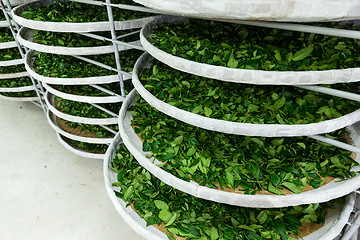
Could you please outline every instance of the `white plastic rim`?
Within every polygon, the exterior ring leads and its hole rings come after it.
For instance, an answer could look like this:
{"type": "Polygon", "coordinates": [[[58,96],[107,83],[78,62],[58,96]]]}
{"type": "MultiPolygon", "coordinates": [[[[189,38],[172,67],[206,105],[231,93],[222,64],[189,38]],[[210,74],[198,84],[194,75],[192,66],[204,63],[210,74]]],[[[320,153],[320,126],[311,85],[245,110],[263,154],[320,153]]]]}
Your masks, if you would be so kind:
{"type": "MultiPolygon", "coordinates": [[[[119,81],[119,75],[100,76],[81,78],[63,78],[49,77],[43,76],[37,73],[36,72],[33,67],[33,56],[37,53],[33,50],[31,50],[26,53],[25,60],[25,68],[29,74],[31,76],[39,81],[43,83],[51,84],[72,85],[77,85],[100,84],[105,84],[117,82],[119,81]]],[[[122,75],[124,81],[128,80],[132,78],[126,75],[122,75]]]]}
{"type": "Polygon", "coordinates": [[[136,2],[159,11],[172,15],[190,16],[194,17],[226,19],[251,20],[280,21],[292,22],[307,21],[324,21],[350,19],[358,19],[360,15],[359,11],[360,7],[360,3],[355,0],[334,0],[330,1],[326,0],[319,0],[315,1],[309,0],[259,0],[255,1],[249,0],[183,0],[179,1],[175,0],[133,0],[136,2]]]}
{"type": "Polygon", "coordinates": [[[30,102],[39,100],[39,98],[37,97],[11,97],[5,96],[0,94],[0,99],[11,101],[20,102],[30,102]]]}
{"type": "Polygon", "coordinates": [[[54,100],[55,96],[48,92],[46,92],[45,95],[45,101],[48,108],[53,114],[63,119],[68,121],[82,123],[82,124],[101,125],[107,125],[116,124],[118,123],[118,119],[117,117],[109,118],[90,118],[75,116],[64,113],[58,110],[55,106],[54,100]]]}
{"type": "MultiPolygon", "coordinates": [[[[142,147],[143,143],[131,127],[131,114],[127,110],[131,105],[135,103],[137,95],[134,89],[127,97],[121,108],[119,116],[119,131],[124,144],[142,166],[159,179],[168,185],[193,196],[220,203],[245,207],[258,208],[277,208],[289,206],[295,206],[305,204],[326,202],[346,195],[357,190],[360,186],[360,174],[350,179],[339,181],[341,179],[336,179],[329,183],[319,188],[298,194],[278,195],[265,195],[261,194],[251,195],[240,194],[232,192],[227,192],[206,187],[193,182],[188,182],[178,178],[157,166],[160,162],[155,159],[145,157],[150,152],[143,152],[142,147]]],[[[348,127],[352,132],[350,136],[354,141],[356,146],[360,146],[360,138],[359,133],[352,127],[348,127]]],[[[351,170],[355,172],[360,170],[360,166],[356,166],[351,170]]],[[[357,154],[355,161],[360,162],[360,155],[357,154]]]]}
{"type": "Polygon", "coordinates": [[[19,92],[23,92],[35,90],[35,86],[31,85],[33,86],[27,86],[12,88],[1,88],[0,86],[0,93],[3,92],[12,93],[19,92]]]}
{"type": "Polygon", "coordinates": [[[12,41],[10,42],[6,42],[0,43],[0,49],[5,49],[17,47],[16,41],[12,41]]]}
{"type": "Polygon", "coordinates": [[[30,3],[38,0],[9,0],[11,5],[13,6],[17,6],[23,4],[30,3]]]}
{"type": "Polygon", "coordinates": [[[4,67],[11,66],[20,65],[24,63],[24,60],[22,59],[14,59],[16,60],[0,61],[0,67],[4,67]]]}
{"type": "Polygon", "coordinates": [[[57,125],[56,117],[52,112],[48,111],[47,115],[48,121],[51,127],[58,133],[65,137],[76,141],[94,144],[110,144],[113,138],[97,138],[83,137],[72,134],[67,132],[60,128],[58,124],[57,125]]]}
{"type": "Polygon", "coordinates": [[[112,183],[117,182],[117,174],[110,169],[111,164],[117,152],[118,146],[121,142],[121,137],[118,132],[115,136],[113,141],[110,145],[104,157],[103,167],[104,175],[105,185],[108,195],[110,198],[117,211],[123,219],[135,232],[149,240],[168,240],[167,235],[157,229],[153,226],[146,227],[146,221],[139,216],[130,206],[127,206],[127,203],[122,200],[115,195],[114,190],[119,191],[119,188],[112,186],[112,183]]]}
{"type": "Polygon", "coordinates": [[[12,73],[4,74],[0,74],[0,79],[10,79],[24,77],[29,76],[28,72],[20,72],[18,73],[12,73]]]}
{"type": "Polygon", "coordinates": [[[56,133],[58,140],[66,149],[79,156],[86,158],[96,159],[100,159],[102,160],[104,158],[104,154],[99,154],[87,152],[83,150],[76,148],[65,141],[62,136],[58,133],[56,133]]]}
{"type": "MultiPolygon", "coordinates": [[[[52,4],[56,0],[41,0],[34,2],[25,4],[15,7],[11,12],[14,20],[20,25],[31,29],[47,31],[56,32],[87,32],[106,31],[110,31],[110,25],[108,21],[100,22],[77,23],[65,22],[50,22],[30,20],[25,18],[21,17],[22,13],[30,8],[39,8],[47,6],[52,4]]],[[[115,30],[124,30],[140,28],[144,25],[155,18],[152,17],[123,21],[115,21],[115,30]]]]}
{"type": "Polygon", "coordinates": [[[84,96],[66,93],[60,91],[45,83],[43,83],[44,88],[49,92],[54,95],[62,98],[65,99],[73,101],[88,103],[118,103],[124,101],[125,98],[121,96],[106,96],[102,97],[84,96]]]}
{"type": "MultiPolygon", "coordinates": [[[[104,157],[103,170],[104,172],[105,186],[109,196],[113,204],[120,215],[124,220],[135,232],[149,240],[169,240],[164,233],[152,226],[146,227],[146,222],[125,202],[115,195],[114,191],[119,191],[119,188],[112,186],[112,183],[117,182],[117,174],[109,168],[116,154],[117,149],[122,140],[120,134],[118,133],[109,147],[104,157]]],[[[338,208],[329,210],[325,221],[325,225],[316,231],[303,238],[305,240],[328,240],[333,239],[338,236],[346,224],[353,209],[355,200],[355,194],[353,193],[347,196],[345,204],[338,208]]]]}
{"type": "MultiPolygon", "coordinates": [[[[35,34],[32,29],[22,27],[17,35],[17,39],[21,45],[23,45],[28,48],[36,51],[49,53],[63,55],[98,55],[103,54],[114,53],[114,45],[108,45],[92,47],[71,47],[51,46],[37,43],[33,42],[32,38],[35,34]]],[[[129,47],[119,46],[119,51],[127,50],[132,49],[129,47]]],[[[140,45],[140,41],[128,42],[131,44],[135,44],[140,45]]]]}
{"type": "Polygon", "coordinates": [[[9,22],[8,24],[7,20],[2,20],[4,21],[0,21],[0,28],[7,27],[9,26],[9,22]]]}
{"type": "Polygon", "coordinates": [[[150,43],[147,38],[151,35],[154,28],[154,26],[164,23],[171,23],[180,21],[184,21],[184,18],[171,16],[162,16],[155,19],[143,27],[140,33],[140,41],[146,51],[156,59],[173,68],[181,71],[204,77],[227,82],[252,84],[261,85],[302,85],[329,84],[355,82],[360,81],[360,68],[355,68],[339,69],[319,71],[267,71],[261,70],[239,69],[212,65],[196,62],[172,55],[164,51],[159,49],[150,43]]]}
{"type": "Polygon", "coordinates": [[[341,240],[357,240],[358,238],[358,232],[360,224],[360,216],[359,212],[360,202],[360,198],[358,195],[354,205],[354,211],[348,222],[350,223],[345,227],[344,232],[344,233],[342,236],[341,240]]]}
{"type": "Polygon", "coordinates": [[[296,124],[292,125],[286,124],[258,124],[233,122],[206,117],[187,111],[180,109],[162,101],[147,91],[140,81],[139,76],[143,70],[148,64],[152,57],[148,53],[144,53],[137,61],[134,67],[132,81],[135,88],[142,97],[152,106],[162,112],[172,117],[189,124],[205,129],[229,134],[253,136],[274,137],[306,136],[327,133],[352,125],[360,120],[360,109],[341,117],[316,123],[304,124],[296,124]]]}

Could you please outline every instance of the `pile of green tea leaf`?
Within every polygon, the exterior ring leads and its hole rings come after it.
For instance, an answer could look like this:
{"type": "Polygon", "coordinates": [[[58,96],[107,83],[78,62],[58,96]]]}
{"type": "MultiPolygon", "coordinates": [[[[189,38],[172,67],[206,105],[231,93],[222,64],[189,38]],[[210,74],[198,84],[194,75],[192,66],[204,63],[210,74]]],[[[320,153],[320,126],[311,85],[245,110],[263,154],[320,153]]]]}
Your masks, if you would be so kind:
{"type": "MultiPolygon", "coordinates": [[[[234,190],[243,191],[247,194],[254,194],[259,190],[263,190],[277,194],[282,194],[281,190],[286,188],[295,193],[299,193],[309,185],[316,189],[325,183],[322,178],[331,176],[345,179],[353,177],[357,174],[350,169],[359,164],[350,157],[350,152],[342,150],[336,147],[322,143],[307,137],[275,138],[254,137],[225,134],[201,129],[171,118],[155,109],[140,98],[132,110],[132,124],[135,128],[135,133],[140,134],[143,141],[143,151],[150,151],[153,157],[164,163],[160,168],[186,181],[195,181],[201,185],[216,189],[221,188],[230,188],[234,190]]],[[[347,134],[346,130],[340,130],[327,137],[346,142],[343,136],[347,134]]]]}
{"type": "MultiPolygon", "coordinates": [[[[81,136],[83,136],[83,134],[91,134],[86,136],[88,137],[93,137],[100,138],[109,137],[113,137],[114,135],[115,134],[102,127],[98,125],[86,124],[64,120],[63,120],[67,126],[71,129],[75,129],[79,130],[75,132],[71,131],[70,133],[81,136]]],[[[108,125],[109,128],[117,132],[118,132],[118,125],[116,124],[114,125],[108,125]]],[[[66,127],[64,130],[67,131],[66,127]]]]}
{"type": "Polygon", "coordinates": [[[16,48],[11,48],[9,49],[0,49],[0,61],[7,61],[12,60],[21,59],[21,55],[18,49],[16,48]]]}
{"type": "MultiPolygon", "coordinates": [[[[99,46],[112,45],[112,42],[108,41],[102,41],[74,33],[60,33],[54,32],[38,31],[33,38],[37,43],[51,46],[72,47],[94,47],[99,46]]],[[[139,34],[137,33],[120,39],[122,41],[129,42],[139,40],[139,34]]],[[[95,34],[104,37],[111,38],[110,32],[98,32],[95,34]]],[[[133,32],[135,30],[129,30],[127,31],[117,31],[117,37],[124,34],[133,32]]]]}
{"type": "MultiPolygon", "coordinates": [[[[41,52],[35,56],[33,67],[36,71],[40,75],[48,77],[67,78],[72,78],[74,77],[79,78],[101,76],[116,75],[115,71],[108,70],[102,67],[75,58],[71,56],[58,55],[46,53],[41,52]]],[[[121,66],[123,71],[131,72],[135,63],[141,52],[133,50],[120,51],[120,60],[121,66]]],[[[87,56],[85,57],[107,65],[116,69],[116,63],[114,54],[106,54],[102,55],[98,55],[87,56]]]]}
{"type": "MultiPolygon", "coordinates": [[[[219,66],[242,69],[246,69],[280,71],[302,71],[335,69],[354,68],[360,66],[359,61],[360,53],[359,48],[360,44],[360,40],[283,30],[211,21],[203,20],[189,19],[184,22],[173,24],[164,24],[156,27],[153,33],[157,36],[153,39],[150,39],[153,44],[162,50],[179,57],[202,63],[219,66]]],[[[338,29],[347,27],[337,25],[338,29]]]]}
{"type": "Polygon", "coordinates": [[[24,65],[22,64],[18,65],[4,67],[0,67],[0,74],[4,74],[15,73],[25,72],[26,70],[24,65]]]}
{"type": "Polygon", "coordinates": [[[68,139],[66,139],[67,142],[74,147],[75,147],[88,152],[100,154],[104,154],[108,148],[109,146],[105,144],[94,144],[77,141],[68,139]]]}
{"type": "MultiPolygon", "coordinates": [[[[109,94],[101,90],[95,88],[88,85],[55,85],[57,86],[53,86],[53,87],[62,92],[80,96],[92,96],[94,97],[109,96],[109,94]]],[[[117,81],[116,83],[98,85],[105,89],[109,90],[119,95],[121,95],[120,85],[117,81]]],[[[132,85],[129,81],[125,81],[124,83],[125,93],[127,94],[133,89],[132,85]]]]}
{"type": "MultiPolygon", "coordinates": [[[[61,97],[56,97],[57,103],[55,107],[62,112],[70,115],[89,118],[114,118],[114,116],[107,113],[95,107],[90,104],[86,103],[72,101],[60,98],[61,97]]],[[[97,104],[104,108],[116,114],[118,114],[122,105],[121,103],[112,103],[108,104],[97,104]]]]}
{"type": "MultiPolygon", "coordinates": [[[[22,13],[22,17],[29,19],[40,21],[65,22],[81,23],[90,22],[95,22],[110,21],[107,14],[106,7],[101,7],[94,5],[80,3],[76,2],[68,1],[56,1],[51,5],[41,8],[30,8],[22,13]]],[[[128,10],[116,8],[113,8],[113,16],[115,21],[123,21],[137,19],[152,16],[152,14],[128,10]]],[[[123,1],[126,3],[127,1],[123,1]]]]}
{"type": "MultiPolygon", "coordinates": [[[[360,108],[360,103],[353,101],[337,97],[290,86],[255,85],[231,83],[205,78],[185,73],[171,68],[162,63],[156,61],[154,67],[144,70],[140,78],[142,83],[146,89],[159,99],[174,106],[187,111],[204,116],[222,120],[245,123],[268,124],[305,124],[323,121],[329,119],[337,118],[355,111],[360,108]]],[[[358,89],[358,83],[353,83],[349,84],[343,84],[336,87],[346,91],[353,91],[353,89],[358,89]]]]}
{"type": "Polygon", "coordinates": [[[29,77],[20,77],[22,78],[6,79],[0,79],[0,88],[16,88],[20,87],[31,86],[33,85],[32,82],[29,77]]]}
{"type": "MultiPolygon", "coordinates": [[[[15,41],[14,40],[13,36],[9,28],[1,28],[0,37],[0,43],[15,41]]],[[[16,47],[15,49],[17,50],[16,47]]]]}
{"type": "Polygon", "coordinates": [[[7,97],[19,98],[36,97],[37,97],[37,95],[35,91],[26,91],[24,92],[4,92],[0,93],[0,95],[3,95],[7,97]]]}
{"type": "Polygon", "coordinates": [[[333,206],[333,202],[274,209],[263,209],[245,208],[221,204],[197,198],[179,191],[165,184],[145,170],[139,164],[128,151],[122,143],[113,161],[111,169],[117,173],[117,181],[113,185],[122,188],[119,192],[115,191],[116,195],[125,201],[132,204],[138,215],[142,217],[146,221],[148,226],[151,225],[163,226],[167,231],[167,235],[170,240],[175,240],[174,236],[179,236],[188,239],[217,240],[215,239],[232,240],[255,240],[268,239],[297,240],[288,234],[299,234],[298,229],[304,223],[323,223],[326,215],[327,209],[333,206]]]}

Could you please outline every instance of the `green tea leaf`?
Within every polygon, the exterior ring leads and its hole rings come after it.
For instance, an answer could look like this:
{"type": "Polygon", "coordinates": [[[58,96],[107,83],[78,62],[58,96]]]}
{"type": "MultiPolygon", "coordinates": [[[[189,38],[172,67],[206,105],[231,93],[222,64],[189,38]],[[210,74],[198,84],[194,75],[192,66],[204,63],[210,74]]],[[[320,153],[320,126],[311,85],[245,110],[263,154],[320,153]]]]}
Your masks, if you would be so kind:
{"type": "Polygon", "coordinates": [[[213,112],[210,108],[206,107],[204,108],[205,114],[206,117],[210,117],[210,116],[212,113],[213,112]]]}
{"type": "Polygon", "coordinates": [[[340,166],[341,168],[342,165],[338,157],[334,156],[336,157],[331,157],[330,160],[335,166],[340,166]]]}
{"type": "Polygon", "coordinates": [[[302,192],[302,188],[292,183],[288,182],[284,182],[281,184],[293,192],[297,194],[298,194],[302,192]]]}
{"type": "Polygon", "coordinates": [[[281,183],[281,179],[277,174],[273,173],[271,173],[270,176],[271,183],[275,186],[277,186],[281,183]]]}
{"type": "Polygon", "coordinates": [[[298,145],[304,149],[306,149],[306,145],[302,142],[300,142],[296,144],[298,145]]]}
{"type": "Polygon", "coordinates": [[[228,67],[233,68],[237,68],[238,64],[238,61],[233,58],[229,59],[229,60],[227,64],[228,67]]]}
{"type": "Polygon", "coordinates": [[[126,191],[124,194],[124,199],[127,200],[128,200],[131,195],[132,195],[134,191],[134,187],[132,186],[130,186],[126,191]]]}
{"type": "Polygon", "coordinates": [[[273,186],[272,183],[269,183],[268,187],[268,191],[269,191],[276,194],[281,195],[283,195],[283,193],[278,189],[273,186]]]}
{"type": "Polygon", "coordinates": [[[210,231],[210,236],[211,240],[215,240],[219,238],[218,230],[214,227],[212,227],[210,231]]]}
{"type": "Polygon", "coordinates": [[[311,44],[309,46],[300,50],[295,53],[292,60],[295,61],[299,61],[307,57],[313,52],[314,46],[315,45],[311,44]]]}
{"type": "Polygon", "coordinates": [[[166,223],[168,223],[172,217],[172,215],[169,211],[165,210],[161,210],[159,213],[159,218],[162,220],[166,223]]]}
{"type": "Polygon", "coordinates": [[[169,239],[170,240],[176,240],[174,236],[170,234],[166,234],[169,239]]]}
{"type": "Polygon", "coordinates": [[[196,147],[195,146],[191,146],[193,147],[189,148],[186,154],[186,155],[190,157],[191,156],[195,154],[196,152],[196,147]]]}
{"type": "Polygon", "coordinates": [[[261,174],[260,169],[257,165],[252,164],[251,166],[250,164],[249,170],[255,179],[260,179],[261,174]]]}
{"type": "Polygon", "coordinates": [[[255,228],[252,227],[247,225],[240,225],[237,227],[248,230],[249,231],[255,232],[256,231],[255,228]]]}
{"type": "Polygon", "coordinates": [[[253,232],[248,232],[247,235],[248,239],[251,240],[262,240],[262,239],[257,233],[253,232]]]}
{"type": "Polygon", "coordinates": [[[192,137],[188,139],[189,144],[193,145],[197,145],[198,143],[197,139],[193,137],[192,137]]]}
{"type": "Polygon", "coordinates": [[[275,110],[282,108],[284,105],[286,101],[285,97],[283,96],[275,102],[273,106],[275,110]]]}
{"type": "Polygon", "coordinates": [[[189,232],[195,237],[201,237],[200,231],[199,230],[196,226],[192,225],[191,224],[188,228],[189,232]]]}
{"type": "Polygon", "coordinates": [[[274,229],[277,234],[279,234],[282,240],[287,240],[289,237],[286,229],[284,224],[281,220],[277,219],[274,222],[274,229]]]}
{"type": "Polygon", "coordinates": [[[168,210],[169,208],[167,204],[168,203],[166,203],[163,201],[159,200],[155,200],[154,202],[156,207],[161,210],[168,210]]]}
{"type": "Polygon", "coordinates": [[[183,136],[179,136],[176,138],[175,139],[171,144],[173,147],[179,145],[183,142],[184,137],[183,136]]]}
{"type": "Polygon", "coordinates": [[[174,223],[176,219],[177,215],[177,213],[175,212],[169,221],[165,226],[166,227],[167,227],[174,223]]]}
{"type": "Polygon", "coordinates": [[[275,146],[279,146],[284,142],[284,138],[276,138],[270,142],[275,146]]]}
{"type": "Polygon", "coordinates": [[[258,220],[260,224],[264,224],[268,217],[267,211],[266,210],[262,210],[264,211],[261,211],[257,217],[257,221],[258,220]]]}
{"type": "Polygon", "coordinates": [[[226,176],[227,180],[231,187],[235,186],[234,185],[234,177],[230,172],[226,171],[226,176]]]}
{"type": "Polygon", "coordinates": [[[151,147],[150,143],[146,141],[144,141],[142,150],[146,152],[153,150],[151,148],[151,147]]]}
{"type": "Polygon", "coordinates": [[[282,58],[279,50],[275,50],[274,53],[275,51],[275,59],[278,61],[282,61],[282,58]]]}

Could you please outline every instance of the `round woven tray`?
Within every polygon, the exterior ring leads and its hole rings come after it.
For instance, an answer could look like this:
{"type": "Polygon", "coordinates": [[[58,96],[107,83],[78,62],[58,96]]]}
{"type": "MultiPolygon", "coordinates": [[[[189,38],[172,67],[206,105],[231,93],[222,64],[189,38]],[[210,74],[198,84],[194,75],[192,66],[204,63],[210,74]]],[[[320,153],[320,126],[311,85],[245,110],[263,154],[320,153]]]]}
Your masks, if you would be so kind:
{"type": "Polygon", "coordinates": [[[15,41],[10,41],[12,42],[8,42],[0,43],[0,49],[4,49],[13,48],[17,46],[17,45],[15,41]]]}
{"type": "Polygon", "coordinates": [[[63,136],[62,136],[58,133],[56,133],[58,139],[61,144],[68,150],[79,156],[86,158],[95,159],[102,159],[104,158],[104,154],[101,154],[91,153],[75,147],[70,144],[65,140],[63,136]]]}
{"type": "MultiPolygon", "coordinates": [[[[22,27],[18,35],[17,40],[23,45],[28,48],[36,51],[49,53],[63,55],[96,55],[112,53],[114,52],[114,45],[108,45],[92,47],[69,47],[51,46],[37,43],[33,42],[33,38],[32,38],[35,34],[33,30],[22,27]]],[[[131,49],[130,47],[119,46],[119,51],[131,49]]],[[[139,45],[141,43],[138,41],[130,42],[130,43],[139,45]]],[[[1,50],[1,43],[0,48],[1,50]]]]}
{"type": "MultiPolygon", "coordinates": [[[[119,75],[99,76],[94,77],[78,78],[63,78],[49,77],[43,76],[37,73],[33,67],[33,59],[34,55],[38,52],[31,50],[26,53],[25,60],[25,67],[30,76],[31,76],[40,81],[44,83],[50,84],[73,85],[77,85],[100,84],[105,84],[117,82],[119,81],[119,75]]],[[[132,79],[128,76],[123,75],[123,80],[127,80],[132,79]]]]}
{"type": "MultiPolygon", "coordinates": [[[[110,31],[110,25],[108,21],[100,22],[76,23],[66,22],[53,22],[37,21],[28,19],[21,17],[22,13],[30,8],[39,8],[47,6],[51,4],[57,0],[42,0],[28,3],[15,7],[11,12],[14,20],[20,25],[31,29],[55,32],[87,32],[106,31],[110,31]]],[[[153,17],[144,18],[124,21],[115,21],[115,30],[124,30],[140,28],[145,24],[153,19],[153,17]]]]}
{"type": "Polygon", "coordinates": [[[320,71],[267,71],[261,70],[239,69],[212,65],[196,62],[172,55],[164,51],[159,49],[150,43],[147,38],[151,35],[155,26],[164,23],[171,23],[179,21],[184,21],[184,18],[171,16],[162,16],[147,24],[142,29],[140,35],[140,41],[146,51],[156,59],[178,70],[200,76],[217,80],[229,82],[254,84],[263,85],[302,85],[325,84],[343,83],[350,82],[358,82],[360,79],[360,68],[339,69],[320,71]]]}
{"type": "Polygon", "coordinates": [[[55,97],[52,93],[46,92],[45,97],[45,101],[50,111],[55,115],[63,119],[68,121],[81,123],[85,124],[102,125],[106,125],[117,124],[118,122],[118,118],[114,117],[115,118],[90,118],[75,116],[67,114],[64,113],[58,110],[55,106],[55,97]]]}
{"type": "Polygon", "coordinates": [[[5,96],[0,94],[0,99],[7,100],[7,101],[22,102],[30,102],[39,100],[39,98],[37,97],[11,97],[5,96]]]}
{"type": "Polygon", "coordinates": [[[49,85],[45,83],[43,83],[44,88],[52,94],[61,98],[73,101],[88,103],[118,103],[123,101],[125,97],[117,96],[106,96],[102,97],[90,96],[84,96],[66,93],[60,91],[49,85]]]}
{"type": "MultiPolygon", "coordinates": [[[[136,92],[133,90],[127,97],[122,106],[119,116],[119,131],[124,144],[140,164],[151,173],[159,179],[169,185],[181,191],[200,198],[221,203],[245,207],[260,208],[274,208],[300,205],[305,204],[326,202],[346,195],[357,190],[360,186],[360,174],[350,179],[339,181],[341,179],[336,179],[325,185],[316,189],[311,190],[297,194],[271,195],[262,194],[248,195],[232,192],[228,192],[201,186],[194,182],[185,181],[169,173],[157,165],[162,163],[154,159],[145,156],[151,153],[142,151],[142,142],[135,132],[131,125],[131,114],[127,109],[136,102],[136,92]]],[[[351,132],[350,137],[354,140],[355,146],[360,146],[360,141],[359,134],[353,127],[348,127],[351,132]]],[[[360,170],[360,166],[356,166],[352,170],[356,172],[360,170]]],[[[357,154],[355,161],[360,161],[360,156],[357,154]]]]}
{"type": "MultiPolygon", "coordinates": [[[[106,152],[103,165],[105,184],[108,194],[113,204],[120,215],[131,228],[146,239],[151,240],[168,240],[167,236],[162,232],[153,226],[146,227],[146,222],[124,201],[116,196],[114,191],[119,191],[119,187],[114,187],[112,184],[117,181],[117,174],[110,168],[113,160],[116,154],[116,151],[119,145],[122,141],[120,134],[117,134],[106,152]]],[[[338,236],[346,224],[353,209],[355,198],[355,194],[353,193],[347,196],[345,204],[329,211],[326,217],[325,225],[319,229],[303,238],[305,240],[331,240],[338,236]]]]}
{"type": "Polygon", "coordinates": [[[94,144],[107,144],[111,143],[113,138],[98,138],[84,137],[72,134],[64,130],[59,126],[56,117],[58,117],[51,112],[49,110],[47,114],[48,121],[51,127],[59,134],[63,136],[72,140],[89,143],[94,144]]]}
{"type": "Polygon", "coordinates": [[[332,132],[339,129],[352,125],[360,120],[360,109],[341,117],[316,123],[304,124],[296,124],[292,125],[284,124],[261,124],[243,123],[214,119],[196,114],[180,109],[162,101],[154,96],[148,91],[144,87],[139,80],[139,76],[151,59],[151,55],[144,53],[137,61],[134,68],[132,81],[135,88],[138,92],[151,106],[168,115],[179,120],[198,127],[209,130],[238,135],[274,137],[305,136],[315,135],[332,132]]]}
{"type": "Polygon", "coordinates": [[[360,4],[357,0],[334,0],[330,1],[326,0],[256,0],[190,0],[133,0],[136,2],[151,8],[173,15],[189,16],[205,18],[231,19],[250,20],[281,21],[293,22],[306,21],[323,21],[347,19],[358,19],[360,16],[359,8],[360,4]]]}
{"type": "Polygon", "coordinates": [[[4,74],[0,74],[0,79],[9,79],[18,78],[22,77],[29,76],[28,72],[21,72],[17,73],[12,73],[4,74]]]}

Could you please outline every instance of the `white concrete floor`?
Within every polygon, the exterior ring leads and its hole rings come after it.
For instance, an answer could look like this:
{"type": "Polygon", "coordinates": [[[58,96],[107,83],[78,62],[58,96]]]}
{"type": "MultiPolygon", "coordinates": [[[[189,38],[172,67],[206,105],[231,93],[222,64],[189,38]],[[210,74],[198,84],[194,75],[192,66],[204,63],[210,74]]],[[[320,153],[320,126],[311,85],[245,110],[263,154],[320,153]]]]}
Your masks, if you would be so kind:
{"type": "Polygon", "coordinates": [[[144,239],[133,231],[122,219],[116,211],[106,193],[103,176],[102,161],[78,157],[64,148],[57,140],[55,133],[47,123],[42,109],[30,103],[20,103],[0,100],[0,240],[7,240],[96,240],[115,240],[119,239],[140,240],[144,239]]]}

